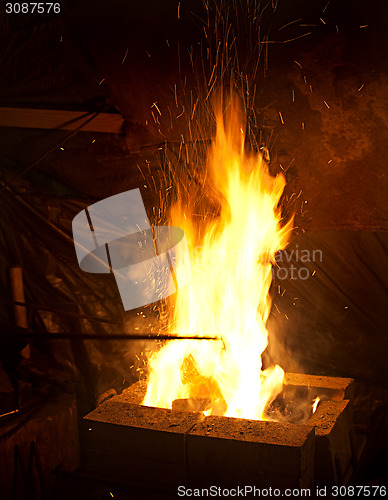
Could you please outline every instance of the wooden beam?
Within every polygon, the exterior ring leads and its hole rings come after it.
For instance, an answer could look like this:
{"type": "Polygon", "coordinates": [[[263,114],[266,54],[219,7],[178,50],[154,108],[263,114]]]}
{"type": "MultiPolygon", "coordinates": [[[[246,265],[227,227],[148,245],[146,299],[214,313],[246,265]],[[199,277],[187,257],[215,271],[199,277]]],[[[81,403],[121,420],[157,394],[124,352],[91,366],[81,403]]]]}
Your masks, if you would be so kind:
{"type": "MultiPolygon", "coordinates": [[[[32,128],[39,129],[62,130],[74,130],[78,127],[91,116],[91,112],[83,111],[51,110],[44,109],[0,107],[0,127],[7,127],[32,128]]],[[[80,130],[84,132],[91,132],[114,133],[114,134],[123,133],[123,129],[124,119],[122,115],[114,113],[100,113],[97,117],[80,130]]]]}

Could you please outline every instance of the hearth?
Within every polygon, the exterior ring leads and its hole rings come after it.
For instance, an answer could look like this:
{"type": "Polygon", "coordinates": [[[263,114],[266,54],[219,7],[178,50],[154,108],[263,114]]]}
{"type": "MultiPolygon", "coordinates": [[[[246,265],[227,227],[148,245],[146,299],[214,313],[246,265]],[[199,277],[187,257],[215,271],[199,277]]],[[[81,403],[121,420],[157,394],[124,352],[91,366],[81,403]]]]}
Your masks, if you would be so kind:
{"type": "MultiPolygon", "coordinates": [[[[253,420],[210,415],[206,416],[200,411],[185,411],[151,407],[141,405],[147,386],[142,380],[101,405],[83,418],[83,445],[85,472],[102,478],[125,481],[132,484],[175,489],[179,485],[207,486],[213,484],[227,486],[250,484],[260,487],[297,488],[328,484],[344,484],[349,480],[362,448],[362,443],[356,439],[352,416],[353,383],[352,379],[286,373],[284,389],[277,399],[283,399],[283,407],[293,406],[291,402],[321,398],[314,413],[300,418],[300,422],[295,422],[295,412],[289,415],[283,411],[282,421],[253,420]]],[[[271,408],[266,412],[271,419],[271,408]]]]}

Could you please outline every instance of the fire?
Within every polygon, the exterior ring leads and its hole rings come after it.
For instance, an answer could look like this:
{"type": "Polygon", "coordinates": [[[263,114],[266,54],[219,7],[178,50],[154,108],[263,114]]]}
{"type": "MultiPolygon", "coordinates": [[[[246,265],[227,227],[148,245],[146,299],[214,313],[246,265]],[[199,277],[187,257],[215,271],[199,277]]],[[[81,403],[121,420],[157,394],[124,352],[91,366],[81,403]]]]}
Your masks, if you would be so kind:
{"type": "Polygon", "coordinates": [[[207,157],[207,169],[211,176],[212,188],[217,192],[221,207],[219,217],[210,221],[185,212],[181,200],[172,208],[172,224],[183,228],[189,245],[192,277],[190,284],[178,291],[170,322],[170,332],[186,335],[193,334],[215,336],[221,340],[171,340],[149,359],[150,372],[144,405],[169,408],[175,399],[204,398],[211,400],[212,414],[243,418],[262,419],[265,406],[281,391],[284,372],[279,365],[263,371],[261,356],[268,343],[266,324],[271,305],[269,294],[275,253],[286,245],[293,221],[281,226],[281,216],[278,204],[285,185],[284,177],[280,175],[274,177],[269,174],[266,160],[260,155],[245,152],[245,119],[236,101],[232,100],[225,113],[219,112],[216,118],[217,132],[207,157]]]}
{"type": "Polygon", "coordinates": [[[313,400],[312,413],[315,413],[317,409],[318,405],[320,401],[320,397],[317,397],[313,400]]]}

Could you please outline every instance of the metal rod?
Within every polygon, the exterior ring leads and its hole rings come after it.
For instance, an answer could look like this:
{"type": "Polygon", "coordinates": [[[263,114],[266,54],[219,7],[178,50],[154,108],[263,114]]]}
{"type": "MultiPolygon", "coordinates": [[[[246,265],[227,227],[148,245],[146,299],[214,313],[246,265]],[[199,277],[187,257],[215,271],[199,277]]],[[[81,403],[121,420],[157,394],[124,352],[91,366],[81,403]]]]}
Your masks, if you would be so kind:
{"type": "MultiPolygon", "coordinates": [[[[39,333],[27,331],[25,332],[18,332],[13,335],[13,338],[44,339],[57,340],[71,339],[74,340],[160,340],[158,341],[167,340],[216,340],[221,341],[222,339],[218,337],[188,335],[184,336],[176,334],[156,334],[119,333],[105,334],[65,333],[64,332],[54,333],[43,332],[39,333]]],[[[5,335],[0,334],[0,338],[5,335]]]]}
{"type": "Polygon", "coordinates": [[[14,410],[0,415],[0,418],[11,415],[11,414],[15,414],[19,412],[19,409],[16,409],[14,410]]]}

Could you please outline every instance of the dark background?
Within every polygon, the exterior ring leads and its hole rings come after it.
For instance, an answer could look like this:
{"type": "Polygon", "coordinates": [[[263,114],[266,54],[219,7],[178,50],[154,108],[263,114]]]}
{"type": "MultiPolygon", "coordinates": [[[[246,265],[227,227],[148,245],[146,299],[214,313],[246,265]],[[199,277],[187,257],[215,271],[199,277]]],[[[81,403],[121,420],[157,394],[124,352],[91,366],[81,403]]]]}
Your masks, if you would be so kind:
{"type": "MultiPolygon", "coordinates": [[[[236,79],[249,75],[249,109],[251,120],[251,138],[270,149],[272,173],[285,172],[288,183],[283,204],[296,214],[293,246],[323,250],[323,262],[308,264],[312,278],[279,284],[287,293],[280,295],[276,282],[273,288],[275,304],[270,318],[271,354],[286,370],[349,376],[377,385],[387,384],[387,238],[388,68],[386,32],[388,5],[384,0],[359,1],[333,0],[282,0],[259,4],[260,22],[233,1],[222,3],[223,19],[230,19],[239,63],[236,79]]],[[[192,141],[187,119],[196,95],[203,97],[212,68],[207,61],[207,49],[213,56],[218,41],[225,42],[221,28],[217,35],[206,29],[207,10],[200,1],[180,1],[169,1],[63,1],[61,15],[47,17],[14,15],[1,14],[0,61],[0,106],[118,112],[126,119],[123,134],[79,132],[67,141],[63,150],[57,148],[0,194],[1,297],[9,300],[8,265],[19,264],[23,267],[27,301],[69,312],[103,317],[118,324],[105,324],[46,311],[30,310],[30,325],[38,331],[93,332],[147,332],[159,329],[155,307],[129,312],[123,310],[112,278],[84,273],[79,269],[71,238],[71,220],[84,207],[107,196],[140,187],[151,220],[161,204],[170,205],[172,195],[165,193],[167,168],[174,173],[174,160],[181,138],[192,141]],[[155,122],[155,102],[161,113],[155,122]]],[[[96,397],[107,388],[136,380],[138,364],[133,354],[140,355],[151,343],[41,341],[34,344],[39,352],[75,375],[84,410],[91,408],[96,397]]],[[[0,132],[0,163],[3,184],[34,162],[66,137],[69,132],[1,127],[0,132]]],[[[2,323],[10,322],[10,306],[2,304],[2,323]]],[[[212,127],[204,128],[200,140],[211,139],[212,127]]],[[[214,4],[210,3],[210,19],[215,16],[214,4]]]]}

